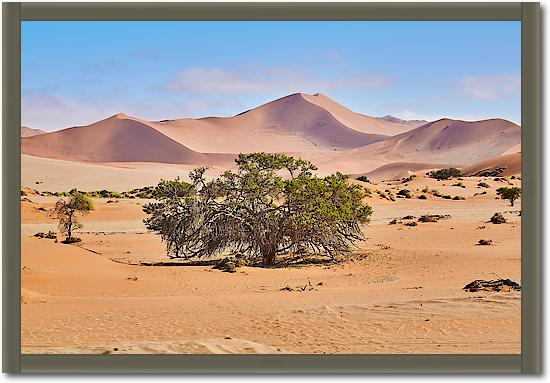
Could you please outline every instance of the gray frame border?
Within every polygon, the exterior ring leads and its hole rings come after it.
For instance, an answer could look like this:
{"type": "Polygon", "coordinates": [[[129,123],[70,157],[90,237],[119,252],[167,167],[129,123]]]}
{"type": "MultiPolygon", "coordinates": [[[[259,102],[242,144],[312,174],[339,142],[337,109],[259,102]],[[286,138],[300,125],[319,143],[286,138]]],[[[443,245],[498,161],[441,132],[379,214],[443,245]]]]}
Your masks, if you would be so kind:
{"type": "Polygon", "coordinates": [[[541,336],[540,217],[541,162],[540,13],[540,3],[236,3],[3,3],[3,274],[3,372],[12,373],[521,373],[540,373],[541,336]],[[522,177],[524,193],[522,199],[522,353],[517,355],[212,355],[20,355],[20,293],[20,267],[20,241],[20,69],[20,22],[25,20],[504,20],[517,20],[522,22],[522,177]]]}

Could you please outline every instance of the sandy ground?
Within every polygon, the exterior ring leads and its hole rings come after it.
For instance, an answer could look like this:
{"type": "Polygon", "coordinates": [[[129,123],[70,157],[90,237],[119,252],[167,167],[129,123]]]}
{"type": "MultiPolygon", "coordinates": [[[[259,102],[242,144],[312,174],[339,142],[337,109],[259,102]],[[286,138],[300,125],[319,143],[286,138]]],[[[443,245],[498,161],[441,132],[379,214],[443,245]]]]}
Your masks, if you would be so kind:
{"type": "MultiPolygon", "coordinates": [[[[108,204],[106,199],[96,199],[96,210],[83,219],[84,227],[78,235],[84,240],[78,247],[32,237],[35,232],[57,229],[47,212],[57,200],[52,197],[26,196],[33,202],[22,202],[22,349],[24,353],[454,353],[520,353],[520,293],[468,293],[461,288],[475,279],[509,278],[520,283],[520,261],[521,203],[513,207],[496,198],[495,189],[508,183],[490,178],[467,177],[462,181],[465,187],[453,186],[458,180],[440,182],[420,176],[408,182],[395,181],[364,185],[374,190],[368,201],[374,208],[373,222],[365,228],[366,241],[360,245],[352,258],[339,264],[309,265],[270,269],[243,267],[233,274],[214,270],[209,266],[142,266],[141,262],[167,262],[159,237],[147,232],[143,224],[142,200],[124,200],[108,204]],[[410,226],[387,224],[394,218],[427,214],[451,214],[450,219],[410,226]],[[411,190],[414,198],[391,201],[380,198],[375,190],[391,189],[394,195],[401,187],[411,190]],[[446,200],[421,191],[427,186],[444,194],[465,196],[465,200],[446,200]],[[509,223],[498,225],[485,222],[497,211],[503,212],[509,223]],[[492,239],[492,246],[477,246],[479,239],[492,239]],[[489,184],[489,188],[476,187],[481,180],[489,184]],[[416,199],[419,194],[428,195],[426,200],[416,199]]],[[[26,186],[54,190],[67,190],[44,177],[44,184],[26,186]]],[[[108,184],[97,188],[117,189],[108,184]]],[[[518,186],[520,180],[509,180],[518,186]]]]}

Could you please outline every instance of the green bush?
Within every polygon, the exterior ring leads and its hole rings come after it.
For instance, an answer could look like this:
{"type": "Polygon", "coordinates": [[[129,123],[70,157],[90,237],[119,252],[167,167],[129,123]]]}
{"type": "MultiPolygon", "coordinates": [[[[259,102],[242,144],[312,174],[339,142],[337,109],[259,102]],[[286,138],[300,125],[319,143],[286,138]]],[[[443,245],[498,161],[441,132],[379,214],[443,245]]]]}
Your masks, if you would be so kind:
{"type": "Polygon", "coordinates": [[[406,189],[401,189],[397,194],[398,197],[403,197],[408,199],[412,198],[412,196],[410,190],[406,189]]]}
{"type": "Polygon", "coordinates": [[[355,179],[362,182],[370,183],[369,179],[365,176],[360,176],[355,179]]]}
{"type": "Polygon", "coordinates": [[[446,169],[442,169],[431,171],[429,174],[430,177],[439,180],[444,180],[449,179],[454,177],[458,177],[462,176],[462,174],[460,170],[455,168],[444,168],[446,169]]]}

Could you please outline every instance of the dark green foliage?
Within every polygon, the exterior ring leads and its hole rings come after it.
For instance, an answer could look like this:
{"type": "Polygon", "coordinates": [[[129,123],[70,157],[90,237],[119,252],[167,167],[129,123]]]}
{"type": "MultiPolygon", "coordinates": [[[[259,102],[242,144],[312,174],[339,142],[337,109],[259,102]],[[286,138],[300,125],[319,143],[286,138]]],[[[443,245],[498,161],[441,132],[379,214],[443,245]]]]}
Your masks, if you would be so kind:
{"type": "Polygon", "coordinates": [[[338,173],[321,178],[314,175],[315,166],[309,162],[279,154],[254,153],[240,155],[236,161],[238,168],[237,172],[227,171],[213,181],[206,181],[204,168],[198,168],[190,174],[192,184],[185,184],[178,181],[163,181],[154,189],[154,196],[159,201],[145,205],[143,209],[149,216],[144,222],[148,229],[161,235],[162,240],[166,243],[168,256],[184,258],[199,257],[212,257],[227,251],[233,251],[253,259],[261,259],[264,266],[273,265],[277,256],[288,252],[298,255],[311,251],[332,256],[349,252],[354,242],[364,239],[360,226],[369,222],[372,209],[361,201],[366,196],[363,187],[349,184],[345,175],[338,173]]]}
{"type": "Polygon", "coordinates": [[[412,196],[410,190],[406,189],[401,189],[397,194],[397,196],[407,198],[409,199],[413,197],[412,196]]]}
{"type": "Polygon", "coordinates": [[[355,179],[362,182],[370,183],[370,180],[365,176],[360,176],[355,179]]]}
{"type": "Polygon", "coordinates": [[[502,199],[507,200],[510,202],[511,206],[514,206],[514,201],[520,197],[521,195],[521,188],[517,187],[502,187],[496,190],[497,194],[497,195],[501,197],[502,199]]]}
{"type": "Polygon", "coordinates": [[[490,222],[492,222],[494,224],[501,224],[506,223],[506,220],[501,213],[497,212],[491,217],[490,222]]]}
{"type": "Polygon", "coordinates": [[[73,231],[83,227],[78,218],[78,215],[85,215],[94,209],[93,203],[89,197],[73,189],[72,196],[69,200],[64,200],[62,199],[57,202],[54,209],[54,214],[59,220],[58,226],[61,232],[67,234],[67,239],[62,243],[71,243],[76,242],[76,238],[71,237],[73,231]]]}
{"type": "Polygon", "coordinates": [[[429,174],[430,177],[439,180],[444,180],[449,179],[455,177],[460,177],[462,174],[459,169],[453,168],[444,168],[446,169],[442,169],[431,171],[429,174]]]}

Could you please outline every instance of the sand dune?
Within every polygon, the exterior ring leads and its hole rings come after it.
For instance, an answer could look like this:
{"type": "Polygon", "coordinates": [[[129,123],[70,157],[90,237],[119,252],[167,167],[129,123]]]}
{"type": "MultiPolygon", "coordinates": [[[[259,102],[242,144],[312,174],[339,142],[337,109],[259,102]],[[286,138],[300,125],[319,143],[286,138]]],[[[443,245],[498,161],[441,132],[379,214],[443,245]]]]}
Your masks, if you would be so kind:
{"type": "Polygon", "coordinates": [[[145,122],[122,114],[119,114],[87,126],[69,128],[60,131],[22,138],[21,149],[23,154],[65,160],[89,162],[148,162],[182,164],[199,163],[205,164],[219,160],[220,156],[202,154],[194,151],[162,134],[145,122]]]}
{"type": "Polygon", "coordinates": [[[421,126],[429,122],[430,121],[422,120],[404,120],[394,116],[390,115],[385,115],[387,116],[379,117],[379,119],[397,124],[404,125],[410,127],[410,129],[421,126]]]}
{"type": "Polygon", "coordinates": [[[310,96],[298,93],[281,98],[235,116],[226,118],[214,117],[199,119],[183,119],[160,122],[153,125],[158,130],[174,140],[182,143],[199,152],[235,153],[260,151],[277,152],[295,152],[330,149],[355,148],[387,138],[395,131],[380,133],[384,130],[376,128],[370,129],[365,125],[376,120],[368,117],[361,117],[325,97],[321,99],[330,106],[311,102],[312,98],[320,100],[321,96],[310,96]],[[339,113],[331,113],[335,109],[339,113]],[[345,120],[340,117],[345,116],[345,120]]]}
{"type": "Polygon", "coordinates": [[[371,180],[388,180],[406,177],[414,172],[426,170],[445,168],[456,165],[446,164],[420,163],[415,162],[393,162],[382,166],[366,173],[353,175],[354,178],[362,175],[366,176],[371,180]]]}
{"type": "Polygon", "coordinates": [[[513,154],[508,154],[495,157],[484,160],[476,163],[467,167],[461,168],[462,172],[466,175],[475,175],[482,171],[498,169],[499,168],[505,168],[498,176],[509,176],[514,175],[521,174],[521,153],[515,153],[513,154]]]}
{"type": "Polygon", "coordinates": [[[318,93],[314,95],[301,94],[305,100],[326,110],[340,122],[348,127],[358,131],[370,134],[375,134],[391,136],[403,133],[415,127],[422,125],[422,123],[410,123],[404,120],[394,118],[394,120],[388,120],[384,118],[375,118],[354,112],[324,95],[318,93]]]}
{"type": "Polygon", "coordinates": [[[391,138],[351,151],[347,158],[359,159],[364,158],[378,158],[384,162],[410,161],[415,162],[472,164],[481,160],[500,155],[521,141],[521,128],[509,121],[501,119],[495,119],[470,122],[448,119],[440,119],[391,138]]]}
{"type": "Polygon", "coordinates": [[[23,126],[21,128],[21,137],[29,137],[46,133],[46,132],[43,131],[39,129],[35,129],[23,126]]]}

